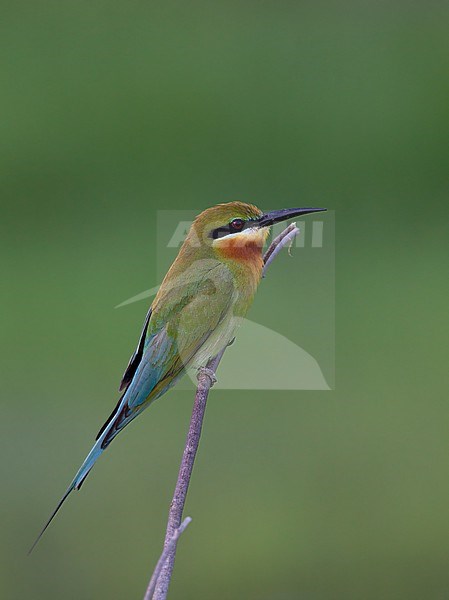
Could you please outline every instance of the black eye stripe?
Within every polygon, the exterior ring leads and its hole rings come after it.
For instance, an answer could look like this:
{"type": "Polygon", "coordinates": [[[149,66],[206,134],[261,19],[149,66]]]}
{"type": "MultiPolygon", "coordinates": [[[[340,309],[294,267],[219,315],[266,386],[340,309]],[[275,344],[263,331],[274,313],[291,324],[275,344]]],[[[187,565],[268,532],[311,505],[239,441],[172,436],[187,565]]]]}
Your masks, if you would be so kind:
{"type": "Polygon", "coordinates": [[[222,227],[215,229],[211,232],[210,236],[214,239],[217,239],[229,234],[230,232],[229,228],[227,227],[222,227]]]}
{"type": "Polygon", "coordinates": [[[228,225],[214,229],[210,235],[213,239],[217,239],[225,236],[231,233],[237,233],[244,230],[248,226],[250,225],[249,221],[245,221],[244,219],[236,218],[231,221],[228,225]]]}

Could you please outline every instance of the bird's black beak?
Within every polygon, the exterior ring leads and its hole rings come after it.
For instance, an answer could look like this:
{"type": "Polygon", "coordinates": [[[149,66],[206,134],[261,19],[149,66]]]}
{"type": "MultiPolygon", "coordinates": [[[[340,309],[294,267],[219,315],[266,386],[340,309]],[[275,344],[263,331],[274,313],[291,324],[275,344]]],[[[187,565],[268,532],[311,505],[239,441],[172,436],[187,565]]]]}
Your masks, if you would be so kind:
{"type": "Polygon", "coordinates": [[[322,208],[293,208],[291,209],[283,209],[271,211],[264,214],[260,217],[257,221],[259,227],[265,227],[273,225],[275,223],[287,220],[298,216],[302,216],[306,214],[325,211],[328,209],[322,208]]]}

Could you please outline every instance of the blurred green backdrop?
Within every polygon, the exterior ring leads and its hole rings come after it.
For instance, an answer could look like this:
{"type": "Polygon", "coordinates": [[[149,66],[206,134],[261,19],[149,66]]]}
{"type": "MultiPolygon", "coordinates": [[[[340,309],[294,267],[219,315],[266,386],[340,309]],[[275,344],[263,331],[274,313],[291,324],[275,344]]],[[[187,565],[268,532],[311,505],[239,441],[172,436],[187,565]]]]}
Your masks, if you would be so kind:
{"type": "MultiPolygon", "coordinates": [[[[69,599],[140,598],[161,548],[166,519],[192,403],[190,392],[174,390],[116,440],[79,494],[74,495],[31,557],[24,554],[89,448],[96,431],[117,400],[117,383],[134,345],[147,307],[143,302],[114,312],[115,304],[156,283],[155,226],[157,208],[199,208],[237,198],[268,208],[317,203],[336,210],[336,391],[324,392],[212,392],[187,508],[194,521],[180,543],[171,599],[263,600],[442,599],[449,598],[449,478],[447,377],[447,243],[449,75],[449,4],[440,2],[115,2],[1,2],[1,231],[2,453],[1,598],[69,599]]],[[[250,317],[287,333],[296,307],[274,270],[250,317]]]]}

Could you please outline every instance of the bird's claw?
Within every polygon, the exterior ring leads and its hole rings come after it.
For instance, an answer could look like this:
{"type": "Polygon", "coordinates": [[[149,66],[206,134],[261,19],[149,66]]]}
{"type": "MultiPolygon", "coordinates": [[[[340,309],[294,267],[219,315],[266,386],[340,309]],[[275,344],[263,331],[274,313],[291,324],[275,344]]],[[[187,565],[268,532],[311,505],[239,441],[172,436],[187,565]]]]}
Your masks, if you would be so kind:
{"type": "Polygon", "coordinates": [[[197,376],[198,380],[203,376],[205,376],[209,378],[211,386],[215,384],[217,380],[215,373],[213,370],[207,367],[203,366],[198,369],[198,371],[197,376]]]}

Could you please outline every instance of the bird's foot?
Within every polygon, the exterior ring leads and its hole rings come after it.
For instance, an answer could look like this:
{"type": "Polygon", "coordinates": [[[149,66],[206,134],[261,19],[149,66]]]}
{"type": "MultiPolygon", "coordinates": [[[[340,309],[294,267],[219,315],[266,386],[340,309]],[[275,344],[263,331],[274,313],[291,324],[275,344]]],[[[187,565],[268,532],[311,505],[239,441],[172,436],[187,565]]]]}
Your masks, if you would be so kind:
{"type": "Polygon", "coordinates": [[[211,369],[207,367],[203,366],[198,369],[198,371],[197,376],[198,380],[203,376],[204,376],[208,377],[210,381],[210,385],[213,386],[217,381],[217,379],[214,371],[211,369]]]}

